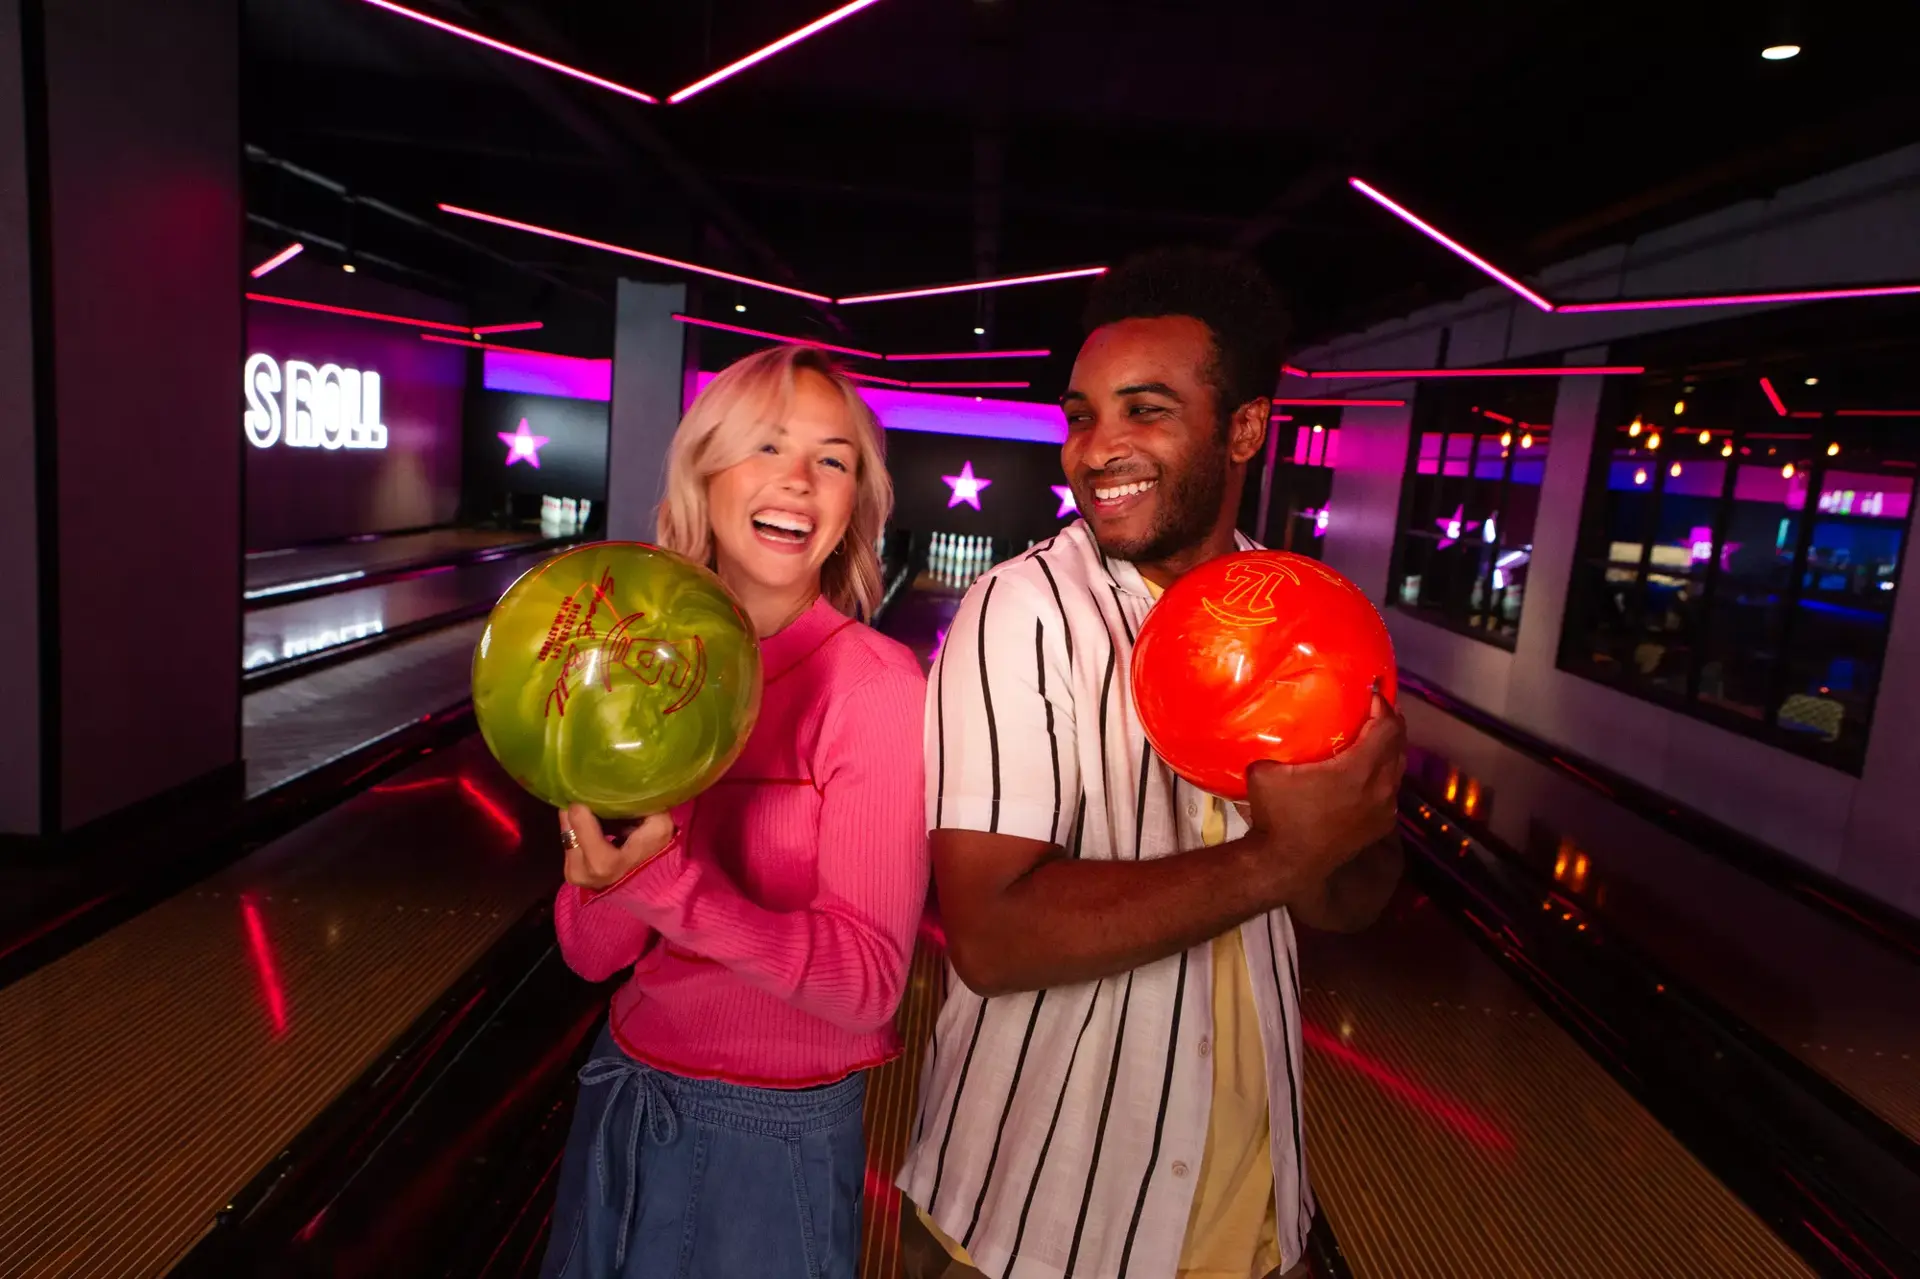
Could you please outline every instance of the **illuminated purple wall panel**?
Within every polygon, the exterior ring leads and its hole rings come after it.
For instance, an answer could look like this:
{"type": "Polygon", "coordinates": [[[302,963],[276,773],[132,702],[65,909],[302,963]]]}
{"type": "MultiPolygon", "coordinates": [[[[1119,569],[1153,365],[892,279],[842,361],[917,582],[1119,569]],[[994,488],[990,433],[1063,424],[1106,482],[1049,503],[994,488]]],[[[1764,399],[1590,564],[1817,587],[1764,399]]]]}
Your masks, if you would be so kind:
{"type": "Polygon", "coordinates": [[[612,359],[589,359],[556,355],[488,350],[483,352],[483,385],[485,390],[611,402],[612,359]]]}

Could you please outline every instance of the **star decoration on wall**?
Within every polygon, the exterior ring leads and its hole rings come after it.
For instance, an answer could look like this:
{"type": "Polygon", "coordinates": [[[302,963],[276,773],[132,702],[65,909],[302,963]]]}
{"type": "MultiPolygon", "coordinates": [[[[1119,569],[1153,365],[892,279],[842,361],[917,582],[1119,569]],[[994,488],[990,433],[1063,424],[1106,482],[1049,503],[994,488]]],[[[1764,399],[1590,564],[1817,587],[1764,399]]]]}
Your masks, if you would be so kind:
{"type": "Polygon", "coordinates": [[[1076,499],[1070,486],[1062,485],[1051,485],[1051,490],[1060,502],[1055,518],[1064,518],[1071,514],[1078,514],[1078,508],[1076,499]]]}
{"type": "Polygon", "coordinates": [[[1443,534],[1437,546],[1443,549],[1453,544],[1461,536],[1464,512],[1462,506],[1457,506],[1455,512],[1449,517],[1441,517],[1435,521],[1443,534]]]}
{"type": "Polygon", "coordinates": [[[979,494],[994,481],[974,476],[970,460],[963,463],[962,472],[957,476],[942,476],[943,480],[950,486],[951,494],[948,505],[949,509],[964,502],[977,510],[981,509],[979,494]]]}
{"type": "Polygon", "coordinates": [[[532,434],[527,419],[522,418],[515,433],[496,432],[498,438],[509,447],[505,465],[509,466],[524,460],[535,469],[540,469],[538,450],[549,441],[549,437],[532,434]]]}

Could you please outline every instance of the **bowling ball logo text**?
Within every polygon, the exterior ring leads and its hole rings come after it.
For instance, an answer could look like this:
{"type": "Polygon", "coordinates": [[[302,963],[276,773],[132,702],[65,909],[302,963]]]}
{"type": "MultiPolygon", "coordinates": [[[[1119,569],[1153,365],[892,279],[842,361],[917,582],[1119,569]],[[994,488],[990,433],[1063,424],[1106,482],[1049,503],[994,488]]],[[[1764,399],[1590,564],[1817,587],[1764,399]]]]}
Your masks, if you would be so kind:
{"type": "Polygon", "coordinates": [[[1295,568],[1295,562],[1338,586],[1343,581],[1314,561],[1298,559],[1288,563],[1234,563],[1227,567],[1224,576],[1227,589],[1219,598],[1203,597],[1200,604],[1216,620],[1229,626],[1250,627],[1272,625],[1278,618],[1277,592],[1283,583],[1294,586],[1300,585],[1300,578],[1295,568]]]}
{"type": "Polygon", "coordinates": [[[603,691],[612,691],[616,671],[624,673],[646,687],[664,687],[678,695],[661,713],[670,715],[686,707],[699,693],[706,680],[707,658],[703,641],[697,635],[684,642],[634,633],[647,616],[643,610],[620,615],[612,603],[615,581],[609,570],[595,583],[586,583],[567,596],[557,610],[536,658],[540,664],[559,659],[562,666],[545,701],[545,717],[564,716],[577,680],[596,679],[603,691]]]}

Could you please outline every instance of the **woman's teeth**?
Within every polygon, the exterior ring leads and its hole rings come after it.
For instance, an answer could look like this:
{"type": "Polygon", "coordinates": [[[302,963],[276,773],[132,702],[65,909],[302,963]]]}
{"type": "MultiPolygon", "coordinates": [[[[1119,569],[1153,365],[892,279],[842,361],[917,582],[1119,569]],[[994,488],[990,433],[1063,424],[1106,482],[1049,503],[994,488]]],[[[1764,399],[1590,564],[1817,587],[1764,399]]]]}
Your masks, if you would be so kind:
{"type": "Polygon", "coordinates": [[[752,522],[757,532],[771,540],[783,541],[797,544],[805,542],[813,530],[813,522],[803,517],[781,513],[765,512],[753,517],[752,522]]]}
{"type": "Polygon", "coordinates": [[[1105,502],[1114,501],[1150,490],[1156,485],[1157,481],[1148,480],[1111,487],[1096,487],[1093,492],[1097,500],[1105,502]]]}

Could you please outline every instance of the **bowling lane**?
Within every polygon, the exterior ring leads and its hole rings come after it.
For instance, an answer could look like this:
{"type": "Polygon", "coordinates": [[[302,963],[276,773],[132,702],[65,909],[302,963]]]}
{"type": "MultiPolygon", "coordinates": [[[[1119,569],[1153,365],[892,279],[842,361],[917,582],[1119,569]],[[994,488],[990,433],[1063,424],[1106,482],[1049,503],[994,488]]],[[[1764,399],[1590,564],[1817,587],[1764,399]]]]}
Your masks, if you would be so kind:
{"type": "Polygon", "coordinates": [[[532,531],[465,528],[444,528],[393,536],[373,535],[339,543],[250,552],[244,560],[244,589],[249,602],[299,590],[339,584],[413,567],[440,563],[536,542],[541,537],[532,531]]]}
{"type": "Polygon", "coordinates": [[[1403,699],[1414,755],[1409,767],[1424,795],[1532,869],[1542,890],[1599,915],[1616,935],[1824,1076],[1911,1140],[1920,1134],[1920,962],[1610,802],[1564,773],[1414,696],[1403,699]]]}
{"type": "Polygon", "coordinates": [[[254,674],[374,637],[417,630],[438,620],[464,620],[488,609],[516,578],[554,553],[556,548],[545,547],[478,563],[440,566],[396,581],[333,593],[292,603],[254,608],[244,616],[243,670],[254,674]]]}
{"type": "Polygon", "coordinates": [[[0,1275],[110,1278],[160,1275],[213,1225],[215,1213],[401,1034],[507,929],[545,899],[557,882],[558,860],[549,814],[503,777],[472,736],[353,799],[0,992],[0,1265],[0,1275]]]}

